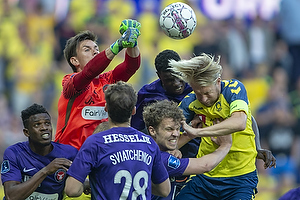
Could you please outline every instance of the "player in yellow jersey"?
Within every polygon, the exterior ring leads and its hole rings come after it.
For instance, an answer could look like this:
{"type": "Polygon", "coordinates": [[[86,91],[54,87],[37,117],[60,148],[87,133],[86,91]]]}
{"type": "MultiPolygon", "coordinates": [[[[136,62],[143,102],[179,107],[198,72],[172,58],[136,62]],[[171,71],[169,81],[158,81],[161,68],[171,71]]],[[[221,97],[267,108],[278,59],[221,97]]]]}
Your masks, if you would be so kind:
{"type": "Polygon", "coordinates": [[[228,154],[220,164],[210,172],[194,176],[191,179],[181,191],[176,199],[208,199],[212,200],[216,199],[245,200],[254,199],[258,180],[255,162],[257,154],[255,142],[255,135],[252,128],[252,118],[251,111],[246,89],[242,83],[236,79],[221,81],[222,67],[219,63],[220,59],[203,53],[199,56],[186,60],[177,61],[171,60],[170,65],[175,73],[192,87],[193,91],[183,99],[179,106],[182,109],[187,120],[183,124],[184,129],[188,132],[191,137],[202,137],[202,139],[197,156],[198,157],[209,154],[216,150],[217,146],[212,141],[210,137],[231,134],[233,142],[231,149],[228,154]],[[202,123],[201,128],[193,128],[187,125],[196,115],[198,115],[202,123]],[[224,119],[221,123],[216,124],[212,123],[217,119],[224,119]]]}

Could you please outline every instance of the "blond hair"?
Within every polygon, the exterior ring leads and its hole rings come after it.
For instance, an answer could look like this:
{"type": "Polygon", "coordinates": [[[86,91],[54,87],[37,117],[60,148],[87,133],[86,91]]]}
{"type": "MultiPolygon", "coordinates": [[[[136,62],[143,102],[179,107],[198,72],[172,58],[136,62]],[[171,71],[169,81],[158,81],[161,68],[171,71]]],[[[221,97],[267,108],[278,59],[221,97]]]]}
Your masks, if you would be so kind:
{"type": "Polygon", "coordinates": [[[177,77],[190,84],[194,83],[198,84],[202,86],[207,86],[212,84],[215,83],[218,78],[221,77],[222,71],[222,66],[218,63],[220,63],[220,56],[218,56],[216,60],[214,56],[203,53],[199,56],[194,57],[189,60],[183,60],[179,61],[171,60],[169,62],[170,69],[175,73],[173,75],[177,77]]]}

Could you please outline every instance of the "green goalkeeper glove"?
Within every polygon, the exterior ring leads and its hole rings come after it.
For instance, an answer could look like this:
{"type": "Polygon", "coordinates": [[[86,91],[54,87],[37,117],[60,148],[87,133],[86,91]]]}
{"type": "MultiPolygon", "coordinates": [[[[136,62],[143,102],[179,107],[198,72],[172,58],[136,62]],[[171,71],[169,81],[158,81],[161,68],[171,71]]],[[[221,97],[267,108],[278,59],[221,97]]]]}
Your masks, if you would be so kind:
{"type": "Polygon", "coordinates": [[[129,27],[117,41],[113,43],[110,47],[111,50],[116,56],[123,48],[134,47],[137,45],[137,39],[140,34],[139,30],[137,28],[129,27]]]}
{"type": "Polygon", "coordinates": [[[126,19],[122,21],[119,29],[119,31],[122,35],[129,27],[138,28],[136,29],[140,30],[141,25],[138,21],[131,19],[126,19]]]}

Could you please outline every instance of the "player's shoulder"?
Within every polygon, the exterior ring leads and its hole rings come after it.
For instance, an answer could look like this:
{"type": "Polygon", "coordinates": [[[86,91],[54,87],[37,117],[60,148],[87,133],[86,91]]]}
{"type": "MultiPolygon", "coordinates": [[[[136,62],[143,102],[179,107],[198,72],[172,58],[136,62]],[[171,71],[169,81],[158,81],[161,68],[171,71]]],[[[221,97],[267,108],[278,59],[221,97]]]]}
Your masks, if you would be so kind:
{"type": "Polygon", "coordinates": [[[6,151],[11,151],[16,152],[16,153],[21,151],[27,147],[29,146],[28,141],[24,141],[26,142],[19,142],[9,146],[9,147],[6,148],[6,151]]]}
{"type": "Polygon", "coordinates": [[[74,147],[72,146],[67,144],[63,144],[55,142],[51,142],[54,147],[59,150],[63,152],[69,152],[71,154],[75,153],[75,154],[79,151],[74,147]]]}
{"type": "Polygon", "coordinates": [[[196,95],[194,91],[192,91],[186,95],[182,100],[181,102],[185,104],[189,104],[197,99],[196,95]]]}
{"type": "Polygon", "coordinates": [[[240,86],[244,87],[244,85],[240,80],[236,79],[231,79],[229,80],[222,80],[221,84],[223,88],[231,88],[240,87],[240,86]]]}
{"type": "Polygon", "coordinates": [[[237,79],[231,79],[229,80],[223,80],[221,83],[221,93],[226,94],[226,93],[229,94],[237,94],[241,92],[241,91],[244,92],[246,91],[245,87],[243,83],[237,79]]]}
{"type": "Polygon", "coordinates": [[[154,93],[161,90],[162,88],[161,84],[159,79],[156,80],[150,83],[143,85],[138,92],[139,95],[139,93],[142,94],[146,93],[146,94],[150,93],[154,93]]]}

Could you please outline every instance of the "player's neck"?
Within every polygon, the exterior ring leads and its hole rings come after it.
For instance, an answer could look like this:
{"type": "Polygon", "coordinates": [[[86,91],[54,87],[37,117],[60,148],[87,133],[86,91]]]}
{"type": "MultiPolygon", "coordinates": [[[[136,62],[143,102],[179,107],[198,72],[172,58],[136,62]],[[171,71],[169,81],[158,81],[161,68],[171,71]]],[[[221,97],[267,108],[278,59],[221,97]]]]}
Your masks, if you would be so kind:
{"type": "Polygon", "coordinates": [[[118,127],[130,127],[130,122],[120,123],[112,122],[110,119],[109,121],[109,128],[118,127]]]}

